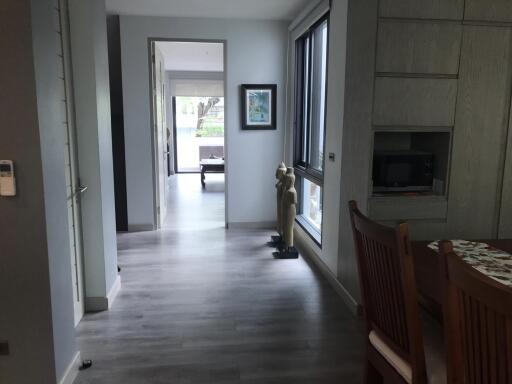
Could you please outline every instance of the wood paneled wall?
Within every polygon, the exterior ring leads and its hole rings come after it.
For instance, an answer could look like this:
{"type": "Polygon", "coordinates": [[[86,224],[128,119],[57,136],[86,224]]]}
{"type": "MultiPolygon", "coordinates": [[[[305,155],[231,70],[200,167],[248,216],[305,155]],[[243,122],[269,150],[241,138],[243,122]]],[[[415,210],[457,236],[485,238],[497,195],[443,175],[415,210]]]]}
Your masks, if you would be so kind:
{"type": "Polygon", "coordinates": [[[501,188],[509,118],[512,60],[511,52],[512,44],[511,28],[488,26],[464,26],[464,32],[459,79],[459,87],[452,159],[452,167],[449,196],[448,222],[451,236],[470,238],[492,238],[497,235],[501,188]]]}
{"type": "Polygon", "coordinates": [[[356,198],[361,209],[380,221],[391,225],[398,221],[408,221],[414,239],[512,237],[512,129],[510,125],[512,46],[512,2],[507,0],[349,0],[345,108],[342,152],[340,234],[338,279],[354,298],[359,298],[356,266],[346,201],[356,198]],[[448,177],[445,194],[437,196],[371,198],[371,169],[374,132],[397,132],[444,132],[450,138],[440,146],[449,154],[446,164],[448,177]]]}
{"type": "MultiPolygon", "coordinates": [[[[481,238],[512,237],[512,130],[510,126],[510,114],[512,79],[512,3],[508,0],[380,0],[378,5],[377,30],[374,38],[375,54],[368,52],[368,45],[351,48],[365,53],[368,60],[375,60],[373,72],[374,88],[371,100],[358,98],[359,103],[371,103],[372,118],[370,131],[449,132],[451,136],[447,145],[450,145],[446,194],[441,196],[373,198],[368,190],[368,211],[371,216],[384,222],[410,221],[414,238],[425,239],[448,237],[481,238]]],[[[364,145],[374,148],[370,139],[368,143],[358,143],[358,153],[368,153],[364,145]]],[[[362,176],[368,175],[367,186],[371,186],[371,160],[369,169],[360,169],[362,176]]],[[[352,74],[347,71],[347,79],[363,69],[357,67],[352,74]]],[[[358,40],[349,34],[349,44],[358,40]]],[[[347,89],[347,100],[351,100],[351,90],[347,89]]]]}

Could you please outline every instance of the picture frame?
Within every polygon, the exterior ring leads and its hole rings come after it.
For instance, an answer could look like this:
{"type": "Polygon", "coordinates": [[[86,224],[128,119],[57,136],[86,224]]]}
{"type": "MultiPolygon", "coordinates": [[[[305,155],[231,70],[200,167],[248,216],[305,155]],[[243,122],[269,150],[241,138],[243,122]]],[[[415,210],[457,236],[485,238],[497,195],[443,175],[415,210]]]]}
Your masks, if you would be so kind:
{"type": "Polygon", "coordinates": [[[241,126],[242,130],[276,130],[277,94],[277,84],[241,84],[241,126]]]}

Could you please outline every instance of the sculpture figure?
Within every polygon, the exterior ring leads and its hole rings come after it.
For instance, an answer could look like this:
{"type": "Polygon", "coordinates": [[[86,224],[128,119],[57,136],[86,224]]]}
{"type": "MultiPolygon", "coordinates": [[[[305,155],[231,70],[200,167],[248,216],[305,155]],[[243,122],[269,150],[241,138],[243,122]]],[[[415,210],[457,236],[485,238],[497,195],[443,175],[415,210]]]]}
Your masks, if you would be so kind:
{"type": "Polygon", "coordinates": [[[295,177],[293,168],[287,168],[286,174],[283,179],[283,191],[281,199],[281,225],[283,238],[283,242],[278,252],[274,253],[274,257],[282,259],[298,258],[298,252],[294,246],[294,227],[296,215],[297,195],[295,188],[295,177]]]}
{"type": "Polygon", "coordinates": [[[271,245],[276,247],[280,245],[283,240],[282,223],[282,215],[281,202],[284,189],[284,185],[283,183],[284,177],[287,171],[286,165],[282,161],[276,170],[275,176],[277,181],[276,186],[276,201],[277,223],[276,228],[278,235],[276,236],[271,236],[271,245]]]}

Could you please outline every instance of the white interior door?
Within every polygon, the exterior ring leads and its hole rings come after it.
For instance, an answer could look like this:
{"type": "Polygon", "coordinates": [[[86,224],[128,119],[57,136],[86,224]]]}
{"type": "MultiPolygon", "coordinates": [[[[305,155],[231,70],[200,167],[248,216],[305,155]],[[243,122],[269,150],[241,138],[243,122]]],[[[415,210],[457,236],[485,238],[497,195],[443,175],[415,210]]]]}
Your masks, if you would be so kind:
{"type": "Polygon", "coordinates": [[[63,133],[66,139],[65,163],[66,167],[66,179],[69,234],[70,242],[70,259],[72,271],[74,307],[74,320],[76,327],[84,315],[84,296],[83,273],[82,246],[81,214],[80,203],[81,194],[87,189],[81,186],[78,169],[76,135],[74,115],[74,106],[71,69],[68,15],[67,0],[59,0],[58,19],[59,23],[56,27],[56,31],[60,37],[60,45],[57,54],[61,63],[59,76],[61,83],[61,97],[62,101],[61,118],[63,125],[63,133]]]}
{"type": "Polygon", "coordinates": [[[160,228],[167,212],[166,198],[167,188],[167,133],[165,103],[165,62],[162,54],[154,41],[152,44],[152,63],[153,115],[155,146],[155,171],[156,175],[155,180],[156,184],[155,189],[155,198],[157,206],[156,209],[156,219],[158,228],[160,228]]]}

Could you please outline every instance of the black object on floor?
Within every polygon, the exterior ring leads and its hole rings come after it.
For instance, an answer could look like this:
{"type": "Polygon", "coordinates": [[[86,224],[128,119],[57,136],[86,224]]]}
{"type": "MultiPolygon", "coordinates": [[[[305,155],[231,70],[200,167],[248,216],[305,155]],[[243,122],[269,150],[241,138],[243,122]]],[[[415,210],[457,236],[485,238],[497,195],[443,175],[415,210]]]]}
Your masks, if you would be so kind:
{"type": "Polygon", "coordinates": [[[92,360],[83,360],[82,363],[79,368],[80,371],[88,369],[92,366],[93,363],[92,360]]]}
{"type": "Polygon", "coordinates": [[[286,248],[281,248],[278,252],[274,252],[273,254],[274,258],[279,259],[297,259],[299,255],[298,250],[294,247],[284,247],[286,248]]]}

